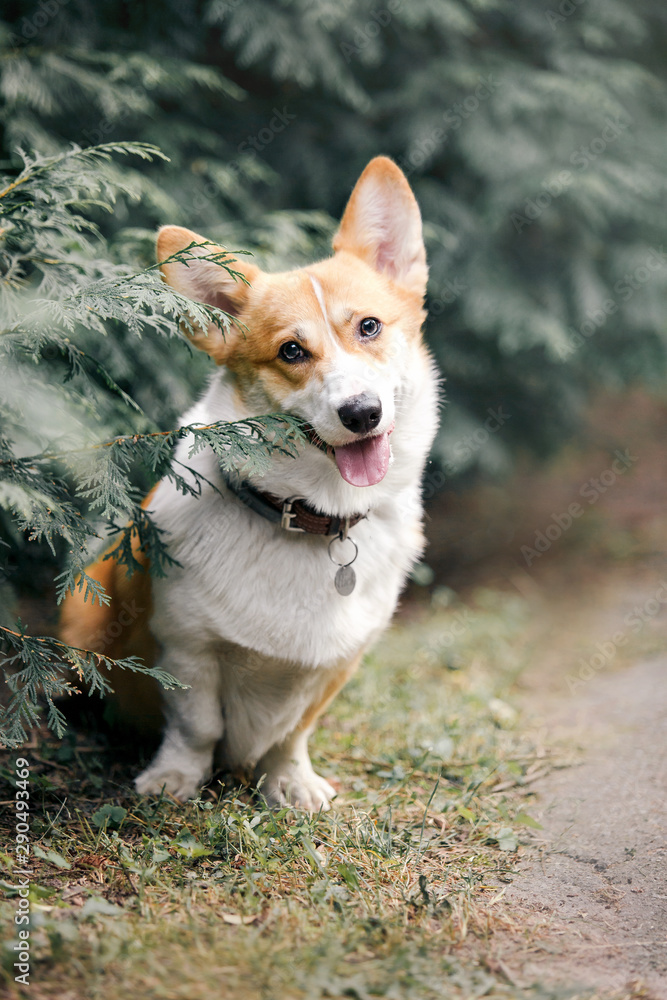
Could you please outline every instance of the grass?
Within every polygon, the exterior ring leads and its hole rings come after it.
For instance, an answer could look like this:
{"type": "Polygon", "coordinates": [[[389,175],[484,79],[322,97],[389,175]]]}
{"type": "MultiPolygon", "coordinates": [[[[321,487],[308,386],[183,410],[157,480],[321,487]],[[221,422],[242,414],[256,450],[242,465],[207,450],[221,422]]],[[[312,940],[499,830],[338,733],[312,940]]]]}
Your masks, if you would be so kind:
{"type": "MultiPolygon", "coordinates": [[[[518,596],[480,589],[464,604],[442,587],[428,604],[410,605],[324,719],[312,745],[314,765],[341,789],[333,812],[311,817],[288,810],[270,811],[248,785],[229,775],[218,775],[198,799],[183,806],[168,797],[141,799],[132,791],[131,780],[141,764],[132,748],[111,746],[109,736],[74,733],[60,743],[40,732],[22,755],[31,760],[31,840],[35,875],[31,887],[31,981],[27,990],[14,983],[12,943],[16,908],[11,853],[6,855],[5,898],[0,907],[3,925],[5,990],[8,997],[61,998],[134,996],[190,1000],[214,996],[262,1000],[337,997],[439,998],[556,996],[542,989],[520,991],[493,959],[493,930],[502,921],[497,904],[513,872],[521,839],[531,824],[527,779],[550,762],[548,752],[528,736],[512,703],[511,686],[527,662],[535,639],[528,609],[518,596]]],[[[13,844],[13,753],[2,767],[3,844],[13,844]]]]}

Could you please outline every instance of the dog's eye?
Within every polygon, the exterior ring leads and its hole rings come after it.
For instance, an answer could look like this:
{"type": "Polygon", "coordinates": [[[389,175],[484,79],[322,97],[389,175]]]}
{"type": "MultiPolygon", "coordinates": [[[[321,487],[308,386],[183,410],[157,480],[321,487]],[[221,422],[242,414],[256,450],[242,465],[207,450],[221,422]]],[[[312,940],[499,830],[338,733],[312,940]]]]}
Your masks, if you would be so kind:
{"type": "Polygon", "coordinates": [[[295,340],[282,344],[277,355],[283,360],[290,363],[306,359],[309,355],[295,340]]]}
{"type": "Polygon", "coordinates": [[[359,332],[362,337],[367,338],[372,338],[378,335],[382,327],[381,322],[375,318],[369,317],[362,320],[359,325],[359,332]]]}

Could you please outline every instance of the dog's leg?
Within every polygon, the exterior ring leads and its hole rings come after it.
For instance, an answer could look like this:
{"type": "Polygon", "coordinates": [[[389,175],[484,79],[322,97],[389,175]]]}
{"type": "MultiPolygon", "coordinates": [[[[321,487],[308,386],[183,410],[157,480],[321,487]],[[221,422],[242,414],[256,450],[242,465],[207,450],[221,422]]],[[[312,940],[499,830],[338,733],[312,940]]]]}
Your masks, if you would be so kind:
{"type": "Polygon", "coordinates": [[[265,775],[261,790],[269,804],[280,806],[289,803],[310,812],[327,811],[330,807],[330,800],[337,794],[330,784],[313,770],[308,751],[308,739],[318,718],[358,667],[363,655],[363,649],[353,660],[336,670],[318,698],[309,706],[296,727],[281,743],[273,746],[258,763],[255,772],[257,779],[265,775]]]}
{"type": "Polygon", "coordinates": [[[159,794],[163,788],[181,801],[195,796],[199,788],[208,777],[212,768],[214,748],[223,735],[223,719],[219,694],[219,665],[213,657],[204,657],[200,654],[194,659],[185,660],[187,653],[172,651],[161,659],[159,666],[189,685],[188,690],[178,689],[164,692],[167,722],[161,746],[154,760],[135,780],[135,787],[140,794],[159,794]]]}

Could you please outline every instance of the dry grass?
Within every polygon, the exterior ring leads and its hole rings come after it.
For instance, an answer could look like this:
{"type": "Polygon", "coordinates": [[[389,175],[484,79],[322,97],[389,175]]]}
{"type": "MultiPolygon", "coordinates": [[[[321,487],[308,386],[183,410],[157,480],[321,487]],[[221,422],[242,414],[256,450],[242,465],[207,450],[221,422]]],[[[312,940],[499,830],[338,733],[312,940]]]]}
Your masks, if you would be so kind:
{"type": "MultiPolygon", "coordinates": [[[[556,996],[541,988],[521,992],[493,956],[493,930],[499,920],[497,903],[512,874],[521,835],[530,825],[530,779],[550,765],[549,753],[524,731],[512,702],[511,688],[539,638],[523,600],[507,594],[478,590],[464,606],[447,590],[438,590],[431,605],[405,615],[332,708],[313,744],[314,765],[341,788],[334,812],[319,816],[270,811],[250,789],[230,776],[218,776],[197,801],[182,806],[169,799],[139,799],[129,785],[140,764],[135,755],[111,746],[107,737],[76,733],[60,744],[40,733],[23,755],[31,759],[31,835],[36,873],[32,887],[32,976],[25,992],[13,982],[10,953],[4,952],[5,991],[9,997],[61,998],[134,996],[190,1000],[218,996],[261,1000],[332,997],[378,997],[556,996]]],[[[4,844],[12,844],[12,754],[3,767],[4,844]]],[[[15,905],[9,853],[2,914],[6,942],[12,941],[15,905]]]]}

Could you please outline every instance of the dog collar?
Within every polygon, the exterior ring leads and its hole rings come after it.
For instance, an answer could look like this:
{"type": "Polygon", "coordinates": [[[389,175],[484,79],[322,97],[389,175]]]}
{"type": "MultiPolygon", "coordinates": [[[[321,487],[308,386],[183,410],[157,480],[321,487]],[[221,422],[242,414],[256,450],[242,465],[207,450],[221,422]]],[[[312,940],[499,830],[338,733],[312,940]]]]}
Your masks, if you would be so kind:
{"type": "Polygon", "coordinates": [[[294,496],[285,499],[281,499],[270,493],[256,489],[247,481],[225,474],[225,480],[228,487],[244,504],[267,520],[280,526],[284,531],[327,536],[338,536],[344,540],[347,536],[348,530],[368,515],[358,513],[345,517],[321,514],[314,510],[302,497],[294,496]]]}

